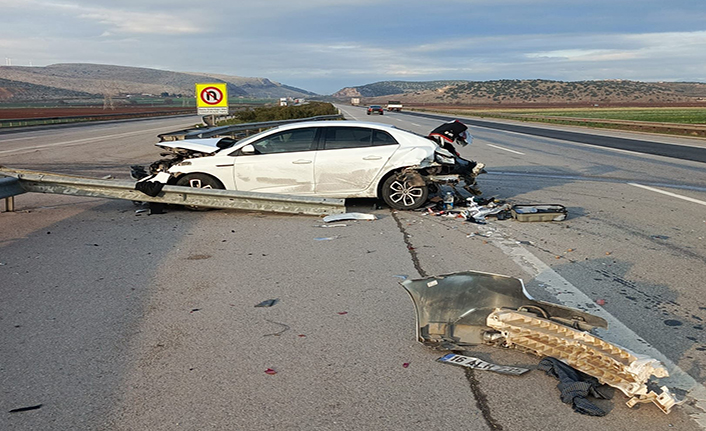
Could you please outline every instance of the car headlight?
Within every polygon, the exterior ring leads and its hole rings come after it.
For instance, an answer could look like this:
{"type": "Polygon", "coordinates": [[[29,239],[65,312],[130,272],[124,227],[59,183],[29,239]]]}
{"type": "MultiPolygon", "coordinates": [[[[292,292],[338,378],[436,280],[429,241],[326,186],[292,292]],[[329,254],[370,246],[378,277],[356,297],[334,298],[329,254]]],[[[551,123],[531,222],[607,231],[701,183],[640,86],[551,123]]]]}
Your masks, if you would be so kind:
{"type": "Polygon", "coordinates": [[[443,164],[455,164],[455,158],[452,154],[447,151],[443,151],[448,154],[444,154],[436,150],[435,155],[435,160],[440,163],[443,164]]]}

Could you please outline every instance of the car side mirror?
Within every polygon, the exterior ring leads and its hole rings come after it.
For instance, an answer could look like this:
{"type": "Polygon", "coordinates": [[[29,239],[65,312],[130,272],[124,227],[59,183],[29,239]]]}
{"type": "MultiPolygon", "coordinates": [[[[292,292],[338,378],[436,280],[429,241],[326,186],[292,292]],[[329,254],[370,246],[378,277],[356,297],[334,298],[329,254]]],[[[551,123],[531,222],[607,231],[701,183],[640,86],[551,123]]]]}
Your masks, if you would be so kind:
{"type": "Polygon", "coordinates": [[[247,144],[249,145],[246,145],[240,149],[242,154],[245,155],[250,155],[255,154],[258,152],[252,144],[247,144]]]}

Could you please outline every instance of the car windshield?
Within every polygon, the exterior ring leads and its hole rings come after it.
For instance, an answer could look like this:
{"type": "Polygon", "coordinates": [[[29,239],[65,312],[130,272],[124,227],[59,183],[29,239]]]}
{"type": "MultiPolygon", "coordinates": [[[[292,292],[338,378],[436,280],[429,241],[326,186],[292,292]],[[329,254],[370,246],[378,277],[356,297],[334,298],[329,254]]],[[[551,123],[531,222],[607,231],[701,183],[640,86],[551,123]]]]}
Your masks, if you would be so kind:
{"type": "MultiPolygon", "coordinates": [[[[237,145],[247,142],[245,141],[249,142],[253,141],[257,139],[261,136],[272,131],[274,128],[270,128],[265,130],[249,136],[238,141],[233,145],[227,148],[220,149],[217,153],[226,150],[231,150],[233,146],[237,144],[237,145]]],[[[278,127],[274,127],[277,128],[280,126],[276,126],[278,127]]]]}

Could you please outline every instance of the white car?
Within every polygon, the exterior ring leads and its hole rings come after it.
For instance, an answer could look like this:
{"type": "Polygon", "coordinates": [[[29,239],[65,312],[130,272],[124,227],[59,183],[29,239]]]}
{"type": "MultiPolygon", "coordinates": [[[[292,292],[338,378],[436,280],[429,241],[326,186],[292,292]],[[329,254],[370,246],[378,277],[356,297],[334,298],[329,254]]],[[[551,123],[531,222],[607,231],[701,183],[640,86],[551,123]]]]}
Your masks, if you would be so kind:
{"type": "Polygon", "coordinates": [[[383,124],[348,121],[310,121],[279,126],[237,141],[227,138],[215,138],[161,142],[157,145],[177,155],[176,159],[165,159],[154,163],[151,170],[169,170],[175,185],[270,193],[339,198],[381,198],[391,207],[397,209],[416,209],[426,202],[430,190],[436,191],[435,183],[452,181],[460,175],[438,175],[454,171],[455,156],[426,137],[383,124]]]}

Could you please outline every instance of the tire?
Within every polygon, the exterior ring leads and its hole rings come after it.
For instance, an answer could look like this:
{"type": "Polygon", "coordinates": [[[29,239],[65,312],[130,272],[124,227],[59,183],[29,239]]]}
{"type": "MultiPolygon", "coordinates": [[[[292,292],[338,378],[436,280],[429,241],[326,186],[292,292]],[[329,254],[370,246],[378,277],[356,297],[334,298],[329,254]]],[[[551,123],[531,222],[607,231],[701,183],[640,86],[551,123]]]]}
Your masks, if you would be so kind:
{"type": "Polygon", "coordinates": [[[401,210],[413,210],[422,206],[427,200],[429,191],[427,186],[411,186],[408,181],[399,180],[396,175],[392,175],[385,180],[381,189],[381,196],[385,203],[394,209],[401,210]]]}
{"type": "MultiPolygon", "coordinates": [[[[194,173],[192,174],[187,174],[181,177],[177,180],[175,185],[179,186],[199,188],[210,189],[226,189],[221,182],[212,176],[205,174],[194,173]]],[[[201,207],[190,205],[184,205],[187,209],[199,211],[209,210],[209,208],[201,207]]]]}

